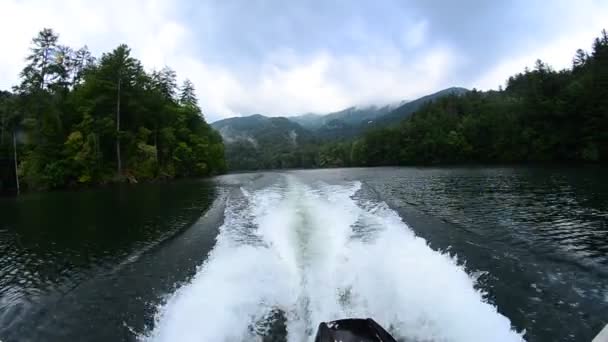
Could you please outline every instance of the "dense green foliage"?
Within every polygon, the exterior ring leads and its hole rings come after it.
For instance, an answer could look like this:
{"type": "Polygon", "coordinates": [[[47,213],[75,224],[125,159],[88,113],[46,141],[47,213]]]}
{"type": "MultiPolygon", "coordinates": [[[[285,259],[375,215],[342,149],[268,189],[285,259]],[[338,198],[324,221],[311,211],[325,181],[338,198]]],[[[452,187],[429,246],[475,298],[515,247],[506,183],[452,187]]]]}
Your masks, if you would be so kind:
{"type": "MultiPolygon", "coordinates": [[[[255,116],[225,120],[212,124],[227,139],[226,154],[228,167],[233,170],[257,169],[397,165],[474,162],[518,162],[565,161],[606,162],[608,158],[608,35],[605,31],[594,42],[592,52],[577,51],[570,69],[557,71],[538,60],[534,68],[510,77],[504,90],[484,92],[451,88],[390,110],[386,108],[350,109],[325,116],[306,115],[291,119],[255,116]]],[[[15,178],[11,167],[16,152],[20,177],[26,186],[33,188],[55,188],[81,184],[95,184],[124,179],[135,180],[217,174],[225,170],[224,146],[220,135],[205,122],[195,97],[193,84],[187,81],[178,89],[175,73],[168,68],[150,73],[145,72],[140,62],[131,56],[129,48],[123,45],[95,60],[85,47],[76,51],[58,44],[58,37],[46,28],[33,41],[28,63],[21,74],[21,83],[10,92],[0,92],[0,179],[15,178]],[[17,151],[13,151],[13,141],[17,141],[17,151]]]]}
{"type": "Polygon", "coordinates": [[[401,103],[382,106],[374,106],[376,105],[357,107],[352,107],[336,112],[325,114],[307,114],[294,116],[290,116],[288,119],[300,125],[304,128],[314,133],[315,137],[322,141],[335,141],[353,138],[372,128],[380,128],[396,124],[400,122],[421,108],[425,104],[450,95],[461,95],[467,93],[468,89],[457,87],[451,87],[423,97],[410,101],[401,101],[401,103]]]}
{"type": "Polygon", "coordinates": [[[21,73],[21,83],[11,92],[1,92],[0,97],[0,160],[13,160],[12,135],[17,142],[18,173],[25,187],[37,189],[56,188],[82,184],[96,184],[127,179],[131,181],[190,176],[203,176],[223,172],[225,168],[222,137],[205,122],[195,96],[192,83],[187,81],[178,89],[175,72],[168,68],[149,73],[145,72],[140,62],[131,56],[129,47],[121,45],[111,52],[103,54],[97,61],[85,47],[75,51],[58,43],[58,37],[51,29],[44,29],[32,42],[31,54],[27,58],[28,64],[21,73]]]}
{"type": "MultiPolygon", "coordinates": [[[[534,68],[510,77],[504,90],[483,92],[452,88],[450,93],[441,92],[404,105],[383,116],[376,116],[373,124],[360,135],[351,139],[331,140],[313,130],[312,137],[291,147],[278,137],[285,135],[285,131],[276,131],[274,143],[267,142],[264,146],[265,155],[257,153],[256,146],[240,140],[237,147],[227,145],[227,159],[232,160],[243,160],[249,156],[248,163],[229,165],[235,169],[362,166],[484,162],[508,163],[515,162],[608,162],[608,34],[603,30],[601,37],[595,39],[591,53],[577,50],[571,69],[556,71],[539,60],[534,68]],[[398,117],[402,122],[386,126],[385,122],[395,123],[398,117]]],[[[295,119],[309,123],[320,118],[307,115],[295,119]]],[[[248,139],[257,139],[253,133],[248,139]]],[[[271,141],[267,134],[266,141],[271,141]]]]}
{"type": "Polygon", "coordinates": [[[533,70],[527,70],[508,79],[506,90],[485,92],[474,91],[461,96],[445,97],[426,106],[398,126],[369,132],[352,144],[351,164],[360,165],[395,165],[419,163],[482,162],[572,161],[608,162],[608,34],[603,30],[602,36],[596,39],[591,54],[578,49],[571,69],[555,71],[539,59],[533,70]]]}
{"type": "Polygon", "coordinates": [[[308,148],[304,148],[314,141],[310,132],[304,129],[299,125],[283,117],[271,118],[260,115],[253,115],[248,117],[231,118],[219,121],[212,124],[222,135],[226,143],[226,159],[229,169],[235,170],[270,169],[304,167],[313,163],[314,151],[307,153],[308,148]]]}
{"type": "Polygon", "coordinates": [[[463,88],[449,88],[412,101],[393,106],[384,106],[352,107],[341,111],[323,115],[317,114],[308,114],[291,117],[267,117],[259,114],[243,117],[235,117],[214,122],[212,126],[220,132],[225,139],[227,164],[231,170],[243,170],[348,166],[352,164],[350,141],[368,130],[390,126],[408,117],[426,104],[450,95],[460,95],[469,91],[463,88]]]}

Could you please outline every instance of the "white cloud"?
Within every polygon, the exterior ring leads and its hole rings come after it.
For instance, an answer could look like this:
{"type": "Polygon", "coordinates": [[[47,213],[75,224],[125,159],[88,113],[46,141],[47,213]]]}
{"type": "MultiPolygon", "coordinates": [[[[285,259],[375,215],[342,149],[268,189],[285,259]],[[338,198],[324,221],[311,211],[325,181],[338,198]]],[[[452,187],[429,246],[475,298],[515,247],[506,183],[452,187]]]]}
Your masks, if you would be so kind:
{"type": "MultiPolygon", "coordinates": [[[[0,31],[15,33],[0,37],[0,44],[8,48],[0,57],[0,87],[5,89],[18,82],[18,73],[23,67],[31,38],[43,27],[52,27],[58,32],[62,43],[76,47],[87,44],[96,55],[109,50],[121,43],[127,43],[148,69],[161,67],[167,65],[175,69],[181,78],[190,77],[196,86],[202,107],[211,120],[241,114],[261,113],[275,115],[309,112],[325,112],[338,110],[351,105],[402,100],[404,96],[417,96],[436,89],[440,84],[442,74],[449,66],[450,52],[445,49],[431,49],[419,60],[407,65],[395,48],[388,46],[382,51],[375,51],[366,56],[336,56],[327,51],[321,51],[308,58],[300,58],[293,49],[280,49],[269,52],[253,77],[245,78],[227,66],[211,64],[193,54],[189,46],[197,40],[188,29],[175,20],[168,0],[105,1],[97,2],[70,0],[51,2],[40,0],[4,0],[0,6],[4,19],[0,23],[0,31]]],[[[419,45],[424,36],[425,23],[413,26],[408,42],[419,45]]]]}
{"type": "MultiPolygon", "coordinates": [[[[242,114],[263,113],[267,115],[280,115],[310,112],[325,112],[336,111],[355,104],[389,103],[404,99],[405,93],[413,97],[423,95],[442,87],[442,77],[453,65],[449,63],[458,59],[446,48],[437,48],[429,51],[418,61],[408,64],[401,60],[386,64],[372,61],[360,56],[338,57],[323,51],[307,60],[291,63],[287,60],[276,59],[263,65],[255,78],[247,82],[228,70],[220,68],[213,68],[197,60],[190,60],[189,67],[196,83],[206,98],[202,100],[209,112],[216,113],[216,118],[242,114]]],[[[395,57],[388,54],[376,56],[380,60],[390,60],[395,57]]]]}
{"type": "Polygon", "coordinates": [[[497,89],[500,85],[505,86],[506,80],[511,76],[524,71],[525,67],[533,68],[536,60],[540,59],[557,70],[571,67],[573,58],[577,49],[581,48],[587,51],[591,49],[593,38],[599,36],[602,29],[608,29],[608,3],[581,0],[574,7],[569,4],[570,12],[561,18],[555,18],[559,23],[560,28],[556,30],[554,36],[550,38],[542,45],[531,45],[520,52],[516,51],[500,60],[496,64],[493,68],[478,78],[471,86],[482,90],[497,89]]]}
{"type": "MultiPolygon", "coordinates": [[[[318,46],[303,55],[296,42],[292,45],[262,49],[261,58],[249,60],[244,47],[242,58],[246,66],[236,66],[217,58],[211,60],[196,53],[199,47],[204,50],[207,35],[222,35],[222,28],[212,27],[212,22],[182,21],[176,11],[180,6],[169,0],[109,0],[101,1],[57,0],[0,0],[0,7],[0,41],[3,51],[0,55],[0,89],[6,89],[18,82],[18,73],[23,67],[31,38],[43,27],[52,27],[58,32],[62,43],[74,47],[86,45],[98,56],[122,43],[128,44],[137,58],[149,69],[169,66],[176,70],[180,78],[190,78],[195,84],[203,110],[211,120],[241,114],[263,113],[271,116],[309,112],[329,112],[349,106],[391,102],[414,98],[452,85],[466,61],[473,64],[479,56],[461,53],[457,42],[444,42],[430,35],[434,24],[423,17],[415,21],[404,19],[401,32],[395,35],[395,41],[368,32],[361,21],[352,22],[350,36],[358,42],[371,44],[349,52],[318,46]]],[[[559,23],[566,27],[556,31],[555,38],[518,53],[514,50],[469,86],[483,89],[495,88],[509,76],[534,63],[535,58],[541,58],[557,68],[568,66],[575,49],[590,41],[608,21],[606,6],[592,0],[581,0],[559,23]]]]}
{"type": "Polygon", "coordinates": [[[68,0],[58,1],[32,0],[3,0],[0,4],[0,12],[2,16],[0,23],[0,31],[10,33],[0,36],[0,44],[3,48],[3,52],[0,56],[0,87],[7,88],[18,82],[18,73],[23,68],[31,39],[44,27],[53,28],[60,36],[61,43],[74,47],[79,47],[86,44],[96,55],[109,50],[124,42],[131,46],[135,55],[141,59],[148,66],[162,66],[166,60],[166,52],[175,50],[175,43],[185,31],[176,21],[172,20],[171,2],[167,0],[146,0],[124,1],[119,0],[89,1],[68,0]]]}

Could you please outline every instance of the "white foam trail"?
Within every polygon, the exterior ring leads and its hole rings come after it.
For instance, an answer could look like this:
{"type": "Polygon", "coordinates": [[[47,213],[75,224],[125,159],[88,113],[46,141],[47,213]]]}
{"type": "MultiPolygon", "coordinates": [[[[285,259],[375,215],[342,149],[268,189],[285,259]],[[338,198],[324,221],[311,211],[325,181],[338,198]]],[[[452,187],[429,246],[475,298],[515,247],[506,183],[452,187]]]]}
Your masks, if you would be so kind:
{"type": "Polygon", "coordinates": [[[359,183],[338,186],[320,185],[314,189],[290,179],[286,187],[270,188],[250,193],[243,190],[243,198],[229,200],[225,221],[220,230],[215,248],[192,281],[178,289],[158,311],[154,329],[144,339],[154,341],[243,341],[260,340],[252,328],[276,309],[285,313],[288,341],[310,341],[319,322],[348,317],[372,317],[398,337],[416,341],[522,341],[522,336],[511,330],[509,319],[498,313],[494,307],[484,302],[480,293],[474,289],[474,280],[448,256],[431,250],[423,239],[416,237],[395,212],[382,203],[358,203],[352,197],[360,187],[359,183]]]}

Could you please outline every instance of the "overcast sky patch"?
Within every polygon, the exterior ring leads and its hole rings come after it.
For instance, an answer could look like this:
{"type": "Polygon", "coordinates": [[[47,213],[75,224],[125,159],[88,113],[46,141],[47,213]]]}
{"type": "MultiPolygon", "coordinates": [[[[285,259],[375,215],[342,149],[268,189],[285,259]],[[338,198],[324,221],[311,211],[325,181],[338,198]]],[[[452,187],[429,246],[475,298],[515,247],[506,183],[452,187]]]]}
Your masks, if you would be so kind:
{"type": "Polygon", "coordinates": [[[0,89],[8,89],[18,81],[31,38],[43,27],[53,27],[60,35],[61,42],[76,48],[86,44],[97,56],[125,42],[149,70],[167,65],[176,70],[180,78],[190,78],[195,84],[203,111],[211,121],[230,116],[258,113],[269,115],[289,115],[311,112],[330,112],[353,105],[390,103],[423,95],[452,86],[485,89],[498,88],[510,76],[541,58],[557,69],[568,67],[577,48],[589,49],[593,40],[608,23],[608,2],[591,0],[567,1],[442,1],[426,0],[404,1],[267,1],[121,0],[89,1],[67,0],[2,0],[0,4],[0,42],[3,51],[0,55],[0,89]]]}

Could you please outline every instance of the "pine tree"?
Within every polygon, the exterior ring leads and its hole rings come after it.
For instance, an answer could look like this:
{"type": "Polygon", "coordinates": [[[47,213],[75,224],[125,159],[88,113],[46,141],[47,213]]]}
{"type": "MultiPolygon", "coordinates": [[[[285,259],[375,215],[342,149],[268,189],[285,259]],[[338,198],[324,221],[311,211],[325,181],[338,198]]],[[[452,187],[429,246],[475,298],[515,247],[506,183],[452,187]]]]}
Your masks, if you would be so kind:
{"type": "Polygon", "coordinates": [[[127,45],[122,44],[110,53],[103,55],[101,59],[98,72],[98,76],[102,82],[106,82],[106,84],[113,84],[115,95],[115,116],[116,138],[116,152],[117,174],[122,175],[121,138],[121,100],[123,93],[127,92],[136,85],[139,77],[139,73],[143,73],[143,69],[137,60],[130,56],[131,50],[127,45]]]}
{"type": "Polygon", "coordinates": [[[183,83],[181,88],[180,99],[179,97],[180,103],[181,104],[187,106],[197,107],[198,105],[198,101],[195,94],[195,89],[193,83],[188,79],[186,79],[183,83]]]}
{"type": "Polygon", "coordinates": [[[74,53],[73,62],[72,75],[71,85],[74,86],[79,84],[82,80],[85,72],[93,67],[95,63],[95,58],[91,54],[86,45],[74,53]]]}
{"type": "Polygon", "coordinates": [[[169,67],[165,66],[159,73],[159,89],[164,96],[170,100],[174,102],[177,91],[177,82],[176,77],[177,79],[176,73],[169,67]]]}
{"type": "Polygon", "coordinates": [[[53,62],[56,56],[57,48],[58,35],[55,34],[52,29],[44,28],[32,41],[31,53],[26,59],[29,63],[24,69],[21,74],[23,80],[22,85],[22,91],[32,91],[45,88],[47,84],[47,79],[53,71],[53,62]]]}
{"type": "Polygon", "coordinates": [[[72,74],[74,70],[74,51],[70,47],[62,45],[58,45],[56,50],[55,57],[51,62],[50,69],[52,73],[52,79],[49,80],[49,87],[66,90],[72,86],[72,74]]]}
{"type": "Polygon", "coordinates": [[[580,68],[584,67],[586,62],[587,62],[588,57],[587,53],[583,50],[579,48],[576,52],[575,56],[573,59],[573,68],[575,71],[580,68]]]}

